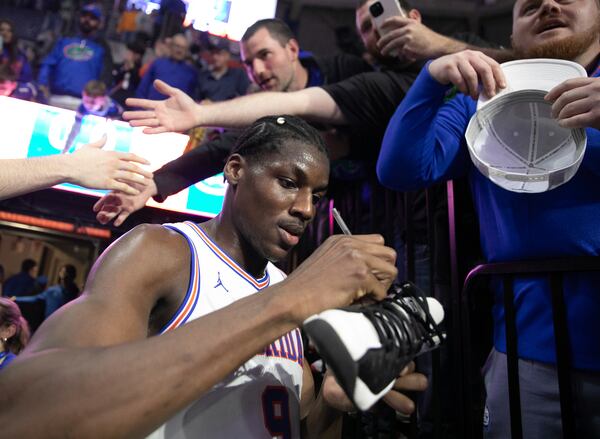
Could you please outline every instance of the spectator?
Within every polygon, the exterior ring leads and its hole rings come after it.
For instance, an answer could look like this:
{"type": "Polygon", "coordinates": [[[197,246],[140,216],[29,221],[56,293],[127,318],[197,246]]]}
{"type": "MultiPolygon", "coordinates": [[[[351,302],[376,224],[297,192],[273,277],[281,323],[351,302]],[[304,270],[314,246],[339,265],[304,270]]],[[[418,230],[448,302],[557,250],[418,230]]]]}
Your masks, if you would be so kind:
{"type": "Polygon", "coordinates": [[[34,84],[30,82],[24,83],[18,82],[14,72],[9,65],[5,64],[0,66],[0,96],[5,96],[28,101],[37,101],[41,98],[34,84]]]}
{"type": "Polygon", "coordinates": [[[92,115],[114,119],[119,118],[123,110],[112,98],[107,95],[107,89],[105,83],[97,80],[90,80],[85,86],[82,95],[82,102],[77,111],[77,117],[81,118],[87,115],[92,115]]]}
{"type": "MultiPolygon", "coordinates": [[[[248,76],[257,87],[267,91],[294,91],[313,86],[336,82],[362,72],[370,71],[371,67],[360,58],[347,55],[339,55],[331,57],[314,57],[306,54],[302,55],[296,38],[286,23],[278,19],[266,19],[257,21],[247,29],[240,42],[241,54],[248,76]]],[[[225,132],[217,139],[208,142],[157,170],[156,178],[139,196],[126,197],[122,194],[109,194],[98,202],[95,207],[99,212],[97,217],[99,221],[104,223],[116,218],[115,225],[119,225],[134,211],[143,207],[152,195],[159,202],[164,201],[167,197],[203,179],[222,172],[224,161],[237,139],[237,134],[233,132],[225,132]],[[118,205],[112,206],[110,213],[101,206],[107,201],[109,206],[116,201],[118,205]]]]}
{"type": "Polygon", "coordinates": [[[45,318],[49,317],[52,313],[65,304],[78,297],[80,291],[75,282],[77,274],[76,268],[70,264],[63,265],[59,272],[59,283],[50,287],[39,294],[31,296],[22,296],[16,298],[17,303],[26,302],[34,302],[40,300],[45,301],[45,318]]]}
{"type": "Polygon", "coordinates": [[[23,317],[17,304],[8,298],[0,297],[0,371],[8,366],[25,347],[29,341],[30,335],[29,327],[27,322],[23,317]]]}
{"type": "Polygon", "coordinates": [[[76,110],[81,103],[81,97],[85,84],[91,80],[100,80],[109,86],[112,78],[113,63],[110,48],[104,39],[98,36],[98,32],[102,24],[102,12],[99,6],[92,4],[82,7],[79,19],[79,34],[75,36],[63,37],[56,42],[52,50],[42,62],[38,78],[41,90],[48,96],[50,105],[76,110]]]}
{"type": "MultiPolygon", "coordinates": [[[[600,183],[600,121],[598,117],[600,97],[600,29],[598,22],[600,7],[596,0],[581,0],[569,2],[516,0],[513,11],[512,47],[520,58],[556,58],[577,62],[587,70],[589,77],[568,80],[552,89],[545,98],[552,106],[552,114],[560,125],[567,128],[586,128],[587,149],[580,167],[572,179],[559,187],[545,193],[515,193],[499,187],[476,169],[469,157],[465,136],[467,126],[476,109],[478,95],[483,91],[489,97],[508,85],[501,68],[497,62],[477,51],[465,51],[439,58],[424,66],[415,83],[391,120],[386,132],[378,165],[378,176],[387,187],[399,190],[411,190],[464,175],[468,176],[479,220],[482,250],[488,262],[504,262],[536,259],[598,256],[600,249],[600,194],[596,189],[600,183]],[[453,85],[461,92],[451,100],[446,98],[453,85]]],[[[511,282],[516,314],[523,437],[554,438],[562,435],[556,365],[557,361],[550,286],[547,278],[533,275],[525,277],[516,274],[511,282]]],[[[573,401],[576,412],[576,437],[600,438],[600,346],[598,342],[600,299],[598,292],[600,274],[596,272],[573,272],[564,274],[563,286],[570,352],[573,401]]],[[[494,303],[494,346],[485,365],[486,409],[484,437],[496,438],[510,437],[505,318],[503,291],[499,278],[493,281],[494,303]]],[[[513,129],[493,121],[494,129],[512,133],[513,129]]],[[[537,138],[544,139],[542,132],[537,132],[537,138]]]]}
{"type": "Polygon", "coordinates": [[[208,70],[200,72],[199,79],[198,93],[195,98],[200,101],[206,100],[214,102],[226,100],[246,94],[250,83],[246,74],[242,69],[229,67],[230,62],[229,41],[221,39],[209,46],[208,70]]]}
{"type": "Polygon", "coordinates": [[[140,83],[136,91],[136,96],[140,98],[153,99],[166,99],[166,96],[158,92],[153,86],[154,80],[160,79],[171,85],[181,89],[188,95],[194,95],[198,82],[198,71],[186,62],[189,55],[189,43],[183,34],[177,34],[171,38],[170,45],[170,53],[168,57],[163,57],[155,59],[144,74],[140,83]]]}
{"type": "Polygon", "coordinates": [[[16,80],[21,83],[28,83],[33,81],[33,77],[32,70],[26,55],[18,47],[18,40],[14,32],[14,27],[11,21],[4,19],[0,19],[0,38],[2,42],[0,53],[0,65],[7,65],[12,69],[16,76],[16,80]]]}
{"type": "Polygon", "coordinates": [[[125,100],[130,97],[133,97],[140,82],[140,77],[141,61],[146,48],[145,45],[138,41],[127,44],[124,60],[122,64],[117,66],[113,72],[113,82],[114,86],[110,92],[110,96],[123,107],[125,106],[125,100]]]}
{"type": "Polygon", "coordinates": [[[122,12],[118,23],[116,31],[120,35],[123,42],[127,44],[133,42],[135,38],[137,30],[137,17],[141,12],[137,8],[133,7],[122,12]]]}
{"type": "Polygon", "coordinates": [[[83,119],[86,115],[91,115],[113,119],[119,118],[124,110],[111,98],[107,94],[106,86],[102,81],[92,80],[85,85],[82,96],[82,102],[77,110],[73,125],[62,152],[63,154],[68,153],[80,131],[83,119]]]}
{"type": "Polygon", "coordinates": [[[10,277],[5,281],[3,289],[3,295],[7,297],[31,295],[33,293],[35,286],[38,263],[31,259],[26,259],[22,261],[20,272],[10,277]]]}

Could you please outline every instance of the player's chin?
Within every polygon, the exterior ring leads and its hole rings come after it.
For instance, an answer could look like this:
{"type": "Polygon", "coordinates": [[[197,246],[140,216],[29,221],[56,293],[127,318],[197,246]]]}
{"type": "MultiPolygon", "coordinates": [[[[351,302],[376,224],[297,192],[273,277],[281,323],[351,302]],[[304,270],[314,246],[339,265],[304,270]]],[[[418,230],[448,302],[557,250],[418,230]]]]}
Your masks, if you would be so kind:
{"type": "Polygon", "coordinates": [[[264,253],[265,253],[267,259],[272,262],[277,262],[282,260],[287,257],[287,256],[294,246],[288,244],[283,242],[279,242],[265,249],[264,253]]]}

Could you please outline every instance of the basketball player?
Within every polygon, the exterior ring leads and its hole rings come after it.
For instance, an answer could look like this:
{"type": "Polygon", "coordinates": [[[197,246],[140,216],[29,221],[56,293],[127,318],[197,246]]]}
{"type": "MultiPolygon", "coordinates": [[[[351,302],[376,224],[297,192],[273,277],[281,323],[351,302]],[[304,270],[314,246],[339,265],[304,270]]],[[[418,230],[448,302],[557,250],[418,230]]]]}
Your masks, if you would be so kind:
{"type": "MultiPolygon", "coordinates": [[[[340,414],[324,401],[322,393],[315,401],[311,376],[304,359],[297,327],[311,315],[328,308],[346,305],[367,293],[382,299],[396,274],[394,250],[384,246],[380,235],[332,237],[287,278],[270,261],[280,260],[296,244],[315,212],[315,204],[328,188],[329,160],[319,135],[301,120],[290,117],[268,117],[255,122],[241,137],[224,170],[228,187],[221,215],[202,224],[187,223],[138,226],[107,249],[94,266],[82,297],[56,312],[39,329],[28,348],[0,378],[0,424],[6,437],[141,437],[164,438],[202,437],[219,438],[248,437],[258,438],[299,437],[301,417],[309,437],[327,437],[336,427],[340,414]]],[[[332,405],[346,407],[332,378],[328,378],[324,387],[332,405]]],[[[422,388],[424,378],[410,373],[414,387],[422,388]]],[[[392,397],[404,397],[392,390],[392,397]]]]}

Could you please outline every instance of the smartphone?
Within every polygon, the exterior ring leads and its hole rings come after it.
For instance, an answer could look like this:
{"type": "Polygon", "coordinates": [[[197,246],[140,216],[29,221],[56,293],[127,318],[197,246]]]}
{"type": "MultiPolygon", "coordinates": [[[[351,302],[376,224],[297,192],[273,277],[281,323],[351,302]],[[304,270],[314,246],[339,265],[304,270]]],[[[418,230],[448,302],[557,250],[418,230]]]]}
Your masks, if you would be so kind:
{"type": "Polygon", "coordinates": [[[382,28],[383,23],[387,18],[400,15],[401,16],[406,16],[406,12],[401,7],[397,0],[379,0],[369,5],[369,10],[372,17],[374,25],[378,30],[381,37],[387,32],[382,28]]]}

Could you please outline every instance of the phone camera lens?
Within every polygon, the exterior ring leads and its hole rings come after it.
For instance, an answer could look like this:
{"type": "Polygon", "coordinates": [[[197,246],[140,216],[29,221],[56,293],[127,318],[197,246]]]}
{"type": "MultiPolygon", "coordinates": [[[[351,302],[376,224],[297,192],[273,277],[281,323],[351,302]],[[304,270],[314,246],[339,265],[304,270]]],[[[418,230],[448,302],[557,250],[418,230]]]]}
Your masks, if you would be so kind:
{"type": "Polygon", "coordinates": [[[371,15],[376,18],[383,14],[384,10],[382,4],[378,1],[374,3],[369,7],[369,8],[371,15]]]}

